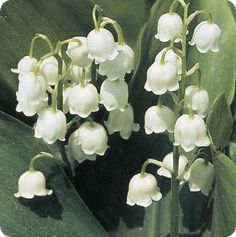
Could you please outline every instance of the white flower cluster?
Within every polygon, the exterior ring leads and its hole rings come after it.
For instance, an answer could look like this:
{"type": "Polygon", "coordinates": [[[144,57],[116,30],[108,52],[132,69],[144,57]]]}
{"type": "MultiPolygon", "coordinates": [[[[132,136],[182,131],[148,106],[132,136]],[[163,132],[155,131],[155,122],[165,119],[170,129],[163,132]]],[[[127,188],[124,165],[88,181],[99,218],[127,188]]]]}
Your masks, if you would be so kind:
{"type": "MultiPolygon", "coordinates": [[[[183,98],[184,104],[184,108],[188,108],[189,113],[185,113],[177,117],[173,110],[158,102],[158,105],[148,108],[145,114],[145,122],[144,126],[146,134],[167,132],[174,133],[174,146],[180,146],[184,152],[188,152],[192,151],[197,147],[206,147],[210,145],[210,141],[204,119],[207,115],[209,110],[209,96],[207,91],[201,85],[201,78],[199,78],[199,82],[197,86],[193,85],[186,87],[182,98],[178,97],[182,92],[176,93],[182,85],[181,78],[182,71],[187,69],[182,68],[182,62],[183,52],[173,45],[177,42],[183,43],[183,33],[185,38],[188,31],[184,30],[186,25],[178,14],[170,11],[159,18],[155,38],[163,42],[171,41],[170,46],[163,49],[157,54],[153,63],[147,70],[147,79],[144,88],[148,91],[152,92],[160,97],[167,92],[171,94],[173,98],[178,98],[178,104],[183,98]]],[[[178,178],[180,183],[189,182],[190,191],[201,191],[204,195],[208,195],[212,188],[214,177],[214,166],[207,160],[200,157],[194,160],[192,164],[188,164],[188,158],[181,154],[179,157],[178,178]]],[[[142,172],[133,177],[129,184],[129,189],[127,199],[127,204],[132,205],[136,204],[145,207],[151,204],[153,199],[157,201],[161,199],[161,194],[154,176],[150,174],[145,174],[142,172]]],[[[190,45],[195,45],[200,53],[215,52],[219,51],[219,43],[221,36],[221,30],[211,19],[208,21],[203,21],[195,28],[190,45]]],[[[173,172],[173,153],[169,153],[164,157],[163,161],[158,163],[161,167],[157,172],[158,175],[172,178],[171,172],[173,172]]]]}
{"type": "Polygon", "coordinates": [[[101,24],[96,26],[86,37],[82,36],[77,36],[69,40],[65,40],[68,45],[66,53],[71,62],[66,66],[62,58],[60,51],[56,52],[56,48],[48,56],[37,59],[31,55],[23,57],[19,62],[17,69],[12,69],[13,73],[18,73],[19,83],[18,90],[16,94],[18,103],[16,110],[23,113],[27,116],[39,115],[35,127],[35,138],[41,138],[50,145],[58,140],[64,141],[67,130],[66,114],[69,113],[85,120],[80,126],[68,139],[68,150],[79,163],[85,159],[94,160],[97,155],[103,155],[108,147],[107,143],[108,139],[107,133],[103,125],[91,121],[90,114],[99,110],[99,104],[102,104],[109,113],[108,120],[104,122],[110,135],[118,131],[123,139],[128,139],[133,131],[139,131],[139,125],[134,123],[134,112],[132,107],[128,102],[128,86],[125,80],[125,75],[133,70],[134,66],[134,52],[122,39],[121,32],[117,32],[118,36],[118,42],[115,42],[114,38],[111,32],[103,27],[107,24],[106,20],[109,19],[109,23],[117,23],[109,18],[105,17],[101,24]],[[97,75],[92,75],[92,67],[97,67],[93,72],[98,73],[105,78],[100,87],[100,94],[92,81],[92,77],[97,75]],[[60,100],[59,96],[63,98],[63,108],[58,106],[60,100]],[[58,55],[62,60],[62,68],[59,67],[58,55]],[[61,96],[58,87],[61,86],[63,91],[61,96]]]}

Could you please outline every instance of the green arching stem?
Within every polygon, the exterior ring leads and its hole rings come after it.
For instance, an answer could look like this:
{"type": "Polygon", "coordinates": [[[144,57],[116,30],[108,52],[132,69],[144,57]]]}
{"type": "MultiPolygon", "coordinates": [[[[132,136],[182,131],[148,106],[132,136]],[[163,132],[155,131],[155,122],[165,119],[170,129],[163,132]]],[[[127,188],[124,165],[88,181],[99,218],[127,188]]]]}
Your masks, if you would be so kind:
{"type": "Polygon", "coordinates": [[[49,52],[51,53],[48,53],[41,57],[40,60],[39,60],[34,68],[34,72],[33,70],[34,75],[37,75],[41,64],[43,60],[44,60],[54,55],[54,52],[49,52]]]}
{"type": "Polygon", "coordinates": [[[37,160],[40,158],[48,158],[52,159],[55,157],[51,154],[46,152],[40,152],[40,153],[34,156],[31,160],[29,166],[29,170],[30,172],[34,172],[35,171],[34,164],[36,161],[37,160]]]}
{"type": "Polygon", "coordinates": [[[67,39],[62,41],[58,41],[55,49],[55,54],[58,54],[60,51],[62,46],[69,43],[73,42],[78,43],[79,46],[82,46],[83,45],[81,40],[77,38],[70,38],[72,39],[67,39]]]}
{"type": "Polygon", "coordinates": [[[57,111],[57,104],[58,90],[58,83],[57,81],[53,91],[52,98],[52,110],[55,114],[57,111]]]}
{"type": "Polygon", "coordinates": [[[162,98],[160,94],[158,97],[158,101],[157,105],[159,108],[162,107],[162,98]]]}
{"type": "Polygon", "coordinates": [[[75,116],[71,121],[67,123],[67,129],[69,129],[72,125],[80,120],[80,117],[79,116],[75,116]]]}
{"type": "Polygon", "coordinates": [[[91,126],[94,126],[94,122],[92,118],[89,116],[87,117],[89,118],[87,118],[91,126]]]}
{"type": "MultiPolygon", "coordinates": [[[[165,48],[164,51],[161,56],[160,63],[160,64],[164,64],[165,63],[165,59],[166,55],[169,50],[173,50],[175,54],[176,54],[180,57],[183,58],[183,55],[181,51],[177,48],[173,46],[173,43],[171,43],[169,47],[165,48]]],[[[174,39],[170,42],[172,42],[176,39],[174,39]]]]}
{"type": "Polygon", "coordinates": [[[189,16],[187,20],[187,25],[189,25],[195,17],[201,14],[204,14],[208,16],[208,22],[211,23],[213,22],[213,19],[211,13],[207,12],[209,11],[203,10],[197,10],[189,16]]]}
{"type": "Polygon", "coordinates": [[[118,40],[118,45],[123,45],[124,43],[124,39],[122,30],[120,26],[116,21],[112,19],[107,17],[104,17],[102,18],[103,20],[101,24],[101,27],[105,27],[107,24],[111,24],[114,28],[117,34],[118,40]]]}
{"type": "Polygon", "coordinates": [[[184,6],[185,8],[186,4],[183,0],[174,0],[171,5],[169,11],[170,14],[174,12],[174,9],[177,3],[180,3],[183,8],[184,6]]]}
{"type": "Polygon", "coordinates": [[[201,86],[201,69],[200,68],[197,70],[198,74],[198,79],[197,86],[200,90],[201,86]]]}
{"type": "Polygon", "coordinates": [[[92,11],[92,16],[94,24],[95,30],[98,31],[99,29],[99,25],[97,20],[96,13],[98,10],[99,14],[102,10],[102,9],[99,5],[95,5],[92,11]]]}
{"type": "Polygon", "coordinates": [[[29,54],[30,57],[33,57],[35,43],[37,39],[41,39],[45,41],[48,45],[50,49],[51,52],[54,52],[54,49],[51,41],[46,35],[40,34],[36,34],[33,38],[31,42],[29,54]]]}
{"type": "Polygon", "coordinates": [[[141,176],[145,176],[146,172],[145,173],[146,169],[146,168],[148,164],[152,164],[156,165],[160,167],[162,167],[169,171],[170,173],[174,173],[173,172],[170,168],[169,170],[169,167],[162,162],[154,159],[147,159],[143,164],[141,170],[141,176]]]}

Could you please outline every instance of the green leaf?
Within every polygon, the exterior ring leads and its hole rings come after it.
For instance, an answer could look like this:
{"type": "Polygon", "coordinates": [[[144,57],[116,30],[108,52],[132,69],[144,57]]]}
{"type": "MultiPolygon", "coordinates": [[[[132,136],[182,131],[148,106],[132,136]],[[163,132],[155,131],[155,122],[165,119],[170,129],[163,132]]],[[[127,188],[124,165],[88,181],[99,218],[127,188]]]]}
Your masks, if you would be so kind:
{"type": "Polygon", "coordinates": [[[224,92],[217,97],[213,103],[206,122],[208,128],[212,139],[214,144],[216,148],[222,150],[228,145],[231,133],[232,133],[233,125],[233,120],[230,108],[226,100],[224,92]]]}
{"type": "Polygon", "coordinates": [[[21,236],[28,237],[35,236],[39,237],[52,236],[104,237],[108,236],[87,208],[60,167],[53,160],[44,159],[37,161],[36,168],[43,172],[46,177],[48,186],[53,189],[53,195],[46,197],[39,197],[29,200],[22,198],[18,199],[14,197],[14,193],[17,192],[17,181],[20,175],[28,169],[30,158],[41,151],[49,151],[46,145],[33,137],[33,130],[24,124],[0,112],[0,181],[0,191],[1,189],[0,201],[1,205],[0,210],[0,225],[4,233],[8,236],[14,237],[21,236]]]}
{"type": "Polygon", "coordinates": [[[228,236],[234,232],[236,225],[236,166],[228,157],[221,153],[219,153],[214,161],[215,172],[216,176],[214,195],[213,210],[212,222],[211,231],[211,237],[224,237],[228,236]]]}
{"type": "MultiPolygon", "coordinates": [[[[236,37],[236,25],[234,17],[230,8],[227,0],[201,0],[195,1],[190,3],[191,9],[191,13],[197,9],[202,9],[206,10],[211,13],[213,17],[213,21],[217,23],[220,27],[222,31],[222,37],[220,45],[220,51],[217,53],[212,53],[202,54],[197,51],[196,47],[191,47],[188,63],[189,67],[197,62],[200,62],[200,67],[202,71],[202,81],[203,85],[208,91],[210,96],[210,100],[213,101],[219,93],[225,92],[227,102],[230,105],[234,97],[235,91],[235,69],[236,49],[235,45],[236,37]]],[[[206,17],[199,19],[206,20],[206,17]]],[[[191,26],[195,26],[194,22],[191,26]]]]}

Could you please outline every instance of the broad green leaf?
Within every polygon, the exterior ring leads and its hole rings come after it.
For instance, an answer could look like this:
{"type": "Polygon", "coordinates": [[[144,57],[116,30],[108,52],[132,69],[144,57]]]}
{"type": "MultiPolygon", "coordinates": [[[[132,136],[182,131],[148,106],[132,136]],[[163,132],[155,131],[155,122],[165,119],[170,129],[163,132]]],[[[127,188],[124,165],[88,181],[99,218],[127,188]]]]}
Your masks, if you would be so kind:
{"type": "Polygon", "coordinates": [[[236,225],[236,166],[228,157],[221,153],[219,153],[214,161],[214,164],[216,176],[214,195],[212,220],[211,233],[211,237],[223,237],[228,236],[234,232],[236,225]]]}
{"type": "Polygon", "coordinates": [[[49,187],[53,189],[53,195],[46,197],[39,197],[29,200],[22,198],[18,199],[14,197],[14,193],[17,192],[17,182],[20,175],[28,169],[30,158],[41,151],[49,151],[46,145],[33,137],[33,132],[31,128],[9,116],[3,113],[0,113],[0,188],[1,191],[0,200],[1,205],[0,210],[0,225],[3,231],[7,236],[16,237],[22,236],[27,237],[38,236],[36,237],[55,236],[102,237],[108,236],[106,233],[87,208],[60,167],[53,161],[45,159],[37,162],[36,167],[46,175],[47,183],[49,187]]]}
{"type": "Polygon", "coordinates": [[[229,105],[227,103],[224,92],[217,97],[213,103],[206,122],[208,128],[213,142],[217,149],[223,150],[228,144],[232,132],[233,126],[233,120],[229,105]]]}
{"type": "MultiPolygon", "coordinates": [[[[191,47],[190,51],[189,60],[188,66],[190,67],[197,62],[200,62],[200,67],[202,71],[202,81],[203,85],[208,91],[210,96],[210,100],[213,101],[219,93],[225,92],[227,102],[230,105],[234,97],[235,89],[235,83],[236,49],[235,43],[236,39],[236,25],[234,17],[230,8],[227,0],[200,0],[198,1],[191,1],[191,10],[192,12],[198,9],[202,9],[206,10],[211,13],[213,17],[213,21],[217,23],[220,27],[222,31],[222,37],[220,45],[220,50],[218,53],[214,53],[210,52],[206,54],[202,54],[197,51],[196,47],[191,47]]],[[[198,23],[192,23],[192,27],[196,25],[198,23]]],[[[198,18],[202,20],[206,20],[206,16],[205,18],[198,18]]],[[[190,37],[192,34],[190,31],[190,37]]]]}

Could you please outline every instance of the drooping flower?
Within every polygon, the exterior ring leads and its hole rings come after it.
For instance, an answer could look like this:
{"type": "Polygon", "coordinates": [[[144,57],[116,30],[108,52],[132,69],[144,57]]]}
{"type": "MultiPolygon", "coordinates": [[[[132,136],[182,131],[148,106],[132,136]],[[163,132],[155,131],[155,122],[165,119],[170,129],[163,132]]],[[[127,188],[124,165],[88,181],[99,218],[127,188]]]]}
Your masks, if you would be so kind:
{"type": "Polygon", "coordinates": [[[19,80],[18,90],[16,93],[16,95],[18,103],[16,109],[17,112],[22,112],[27,116],[32,116],[40,111],[44,108],[46,107],[48,99],[46,91],[46,82],[44,78],[40,75],[36,75],[32,72],[28,72],[28,73],[22,75],[20,82],[19,80]]]}
{"type": "Polygon", "coordinates": [[[204,21],[199,24],[196,27],[194,31],[192,39],[190,43],[191,47],[192,46],[196,44],[196,46],[199,52],[203,53],[207,53],[208,51],[217,52],[219,51],[219,45],[221,37],[221,30],[218,25],[212,22],[206,21],[204,21]]]}
{"type": "Polygon", "coordinates": [[[183,115],[179,117],[175,125],[174,134],[175,141],[174,145],[178,146],[179,145],[187,152],[192,151],[195,147],[196,146],[201,147],[205,147],[210,145],[210,141],[207,135],[207,132],[205,123],[203,119],[199,115],[195,114],[193,115],[183,114],[183,115]]]}
{"type": "Polygon", "coordinates": [[[63,112],[59,110],[54,111],[52,108],[47,108],[40,112],[37,121],[35,128],[35,132],[34,136],[37,138],[41,138],[46,142],[49,144],[55,143],[57,139],[64,141],[67,127],[66,129],[66,118],[63,112]]]}
{"type": "Polygon", "coordinates": [[[10,70],[14,73],[18,73],[19,75],[19,80],[21,79],[22,75],[23,75],[29,72],[33,72],[35,66],[38,62],[39,61],[35,58],[30,56],[26,56],[24,57],[20,60],[18,64],[17,69],[12,69],[10,70]]]}
{"type": "Polygon", "coordinates": [[[15,193],[15,197],[19,198],[20,197],[26,198],[27,199],[31,199],[35,196],[45,196],[50,195],[54,192],[51,190],[46,189],[46,184],[45,177],[42,172],[38,171],[34,170],[36,171],[28,171],[22,174],[19,179],[18,182],[18,193],[15,193]]]}
{"type": "Polygon", "coordinates": [[[88,50],[86,43],[87,38],[85,37],[75,37],[71,39],[77,39],[82,43],[75,42],[71,42],[68,44],[67,53],[67,54],[70,58],[73,64],[74,65],[75,65],[82,68],[86,68],[90,67],[93,61],[92,59],[88,58],[89,51],[88,50]]]}
{"type": "Polygon", "coordinates": [[[174,131],[174,127],[176,119],[174,112],[167,107],[163,105],[159,105],[157,106],[153,106],[148,109],[145,114],[145,124],[144,126],[146,134],[157,133],[161,133],[167,130],[168,132],[173,133],[174,131]]]}
{"type": "Polygon", "coordinates": [[[196,86],[190,86],[186,88],[185,93],[185,103],[190,105],[195,113],[199,115],[204,118],[207,114],[209,109],[209,96],[207,90],[204,89],[204,88],[196,86]]]}
{"type": "MultiPolygon", "coordinates": [[[[182,58],[171,49],[167,51],[165,57],[165,61],[167,61],[175,65],[176,69],[177,67],[178,74],[181,74],[182,70],[182,58]]],[[[160,62],[161,58],[163,54],[166,49],[165,47],[163,50],[162,50],[156,55],[155,60],[156,62],[160,62]]]]}
{"type": "Polygon", "coordinates": [[[108,139],[107,134],[105,128],[101,125],[95,122],[84,122],[79,128],[77,134],[78,132],[78,142],[81,146],[82,149],[85,154],[90,155],[97,154],[101,156],[104,155],[105,152],[108,147],[107,143],[108,139]]]}
{"type": "Polygon", "coordinates": [[[127,104],[124,111],[121,111],[117,109],[110,112],[109,115],[108,120],[104,122],[108,130],[109,134],[113,134],[115,132],[119,132],[121,137],[124,139],[129,139],[130,135],[131,135],[132,131],[139,131],[139,124],[135,124],[134,121],[134,114],[132,106],[129,104],[127,104]]]}
{"type": "Polygon", "coordinates": [[[175,91],[179,89],[179,81],[180,77],[178,75],[177,69],[174,64],[171,63],[167,61],[163,63],[163,64],[159,62],[154,62],[149,68],[147,72],[147,80],[144,87],[147,91],[151,91],[155,94],[157,95],[161,95],[167,92],[168,91],[175,91]]]}
{"type": "Polygon", "coordinates": [[[122,45],[116,46],[119,47],[119,52],[117,56],[112,60],[110,60],[100,63],[98,73],[102,75],[106,75],[109,80],[114,81],[112,80],[122,79],[124,78],[126,73],[130,73],[133,69],[134,65],[134,53],[132,49],[128,45],[124,44],[122,45]]]}
{"type": "Polygon", "coordinates": [[[151,174],[150,173],[146,173],[143,175],[140,173],[133,176],[129,183],[129,187],[126,204],[133,206],[135,204],[140,206],[147,207],[152,204],[152,200],[157,201],[159,201],[162,197],[162,195],[158,186],[157,185],[157,181],[155,177],[151,174]]]}
{"type": "Polygon", "coordinates": [[[72,114],[76,114],[83,118],[84,118],[88,117],[91,112],[94,112],[99,110],[99,96],[96,88],[93,84],[89,83],[88,84],[82,85],[80,84],[70,89],[70,92],[68,98],[68,103],[71,115],[72,114]]]}
{"type": "MultiPolygon", "coordinates": [[[[187,163],[188,165],[188,160],[186,156],[182,155],[179,156],[178,173],[178,177],[182,177],[183,173],[184,174],[187,163]]],[[[169,169],[173,171],[173,152],[172,152],[170,153],[169,153],[164,157],[163,162],[169,169]]],[[[157,174],[161,176],[164,176],[168,178],[171,178],[171,176],[170,172],[166,169],[162,167],[158,169],[157,174]]]]}
{"type": "Polygon", "coordinates": [[[107,60],[112,60],[118,55],[118,51],[115,43],[114,38],[110,31],[107,31],[109,30],[102,28],[97,29],[99,30],[93,30],[88,34],[86,44],[89,51],[89,53],[88,57],[92,59],[94,59],[96,64],[103,62],[107,60]]]}
{"type": "Polygon", "coordinates": [[[100,90],[101,101],[100,103],[104,105],[107,111],[110,111],[118,109],[122,111],[124,111],[125,108],[128,102],[128,86],[123,79],[120,79],[115,81],[111,81],[108,79],[106,79],[102,84],[100,90]]]}
{"type": "Polygon", "coordinates": [[[74,159],[80,163],[81,163],[85,160],[89,160],[93,161],[96,160],[96,154],[93,154],[89,155],[84,153],[81,147],[81,145],[79,141],[79,132],[80,131],[76,130],[70,135],[68,142],[68,150],[71,154],[74,159]]]}
{"type": "MultiPolygon", "coordinates": [[[[39,71],[41,75],[43,75],[49,85],[55,85],[57,80],[58,80],[58,75],[59,71],[58,67],[58,63],[57,59],[53,56],[50,57],[45,59],[44,59],[40,65],[39,71]]],[[[62,69],[63,71],[63,75],[65,72],[65,65],[63,61],[62,69]]]]}
{"type": "MultiPolygon", "coordinates": [[[[70,71],[70,76],[71,82],[75,84],[79,84],[82,79],[83,79],[83,75],[82,72],[83,68],[76,66],[73,65],[70,71]]],[[[83,69],[85,70],[85,74],[84,83],[89,83],[91,80],[91,68],[85,68],[87,69],[83,69]]]]}
{"type": "Polygon", "coordinates": [[[162,42],[166,42],[175,38],[175,42],[179,42],[181,39],[183,31],[183,23],[181,18],[177,13],[171,12],[173,13],[168,13],[164,14],[159,18],[157,28],[157,33],[155,36],[155,38],[160,40],[162,42]]]}
{"type": "Polygon", "coordinates": [[[210,162],[206,162],[203,158],[197,158],[192,164],[184,177],[185,180],[189,182],[189,185],[190,191],[194,192],[201,191],[204,195],[208,196],[210,191],[211,191],[215,175],[213,163],[212,165],[210,162]]]}

